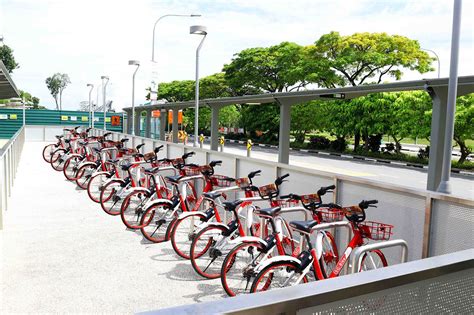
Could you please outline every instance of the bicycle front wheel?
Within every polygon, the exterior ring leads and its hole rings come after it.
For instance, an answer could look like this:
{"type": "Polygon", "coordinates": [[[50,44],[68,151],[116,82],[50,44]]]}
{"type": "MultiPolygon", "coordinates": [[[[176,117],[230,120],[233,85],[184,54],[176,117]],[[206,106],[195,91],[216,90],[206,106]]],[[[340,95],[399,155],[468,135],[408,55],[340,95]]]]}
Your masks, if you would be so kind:
{"type": "Polygon", "coordinates": [[[264,248],[262,244],[256,242],[250,243],[243,243],[239,244],[232,249],[226,257],[221,268],[221,283],[225,291],[229,296],[233,296],[249,292],[256,275],[255,269],[265,256],[264,248]]]}
{"type": "Polygon", "coordinates": [[[123,181],[117,180],[111,180],[106,184],[101,192],[100,199],[100,203],[102,208],[107,214],[115,216],[120,214],[121,206],[124,199],[124,195],[126,192],[126,187],[122,187],[123,181]]]}
{"type": "Polygon", "coordinates": [[[96,169],[96,165],[90,164],[87,164],[80,166],[77,171],[75,177],[75,179],[77,186],[84,190],[87,189],[88,184],[96,169]]]}
{"type": "Polygon", "coordinates": [[[45,146],[42,153],[43,158],[47,163],[51,163],[51,159],[52,155],[57,148],[56,144],[50,144],[46,146],[45,146]]]}
{"type": "Polygon", "coordinates": [[[62,149],[58,149],[54,151],[51,157],[51,165],[54,170],[58,171],[62,171],[66,157],[66,150],[62,149]]]}
{"type": "Polygon", "coordinates": [[[339,260],[339,256],[337,246],[334,238],[332,234],[328,232],[320,232],[321,238],[321,242],[322,254],[320,259],[319,259],[321,270],[326,279],[330,276],[336,265],[339,260]]]}
{"type": "Polygon", "coordinates": [[[78,156],[73,156],[69,158],[64,162],[64,164],[63,173],[67,180],[75,180],[79,165],[82,160],[82,158],[78,156]]]}
{"type": "Polygon", "coordinates": [[[169,240],[170,234],[178,215],[176,210],[172,209],[170,204],[165,202],[161,202],[152,205],[147,209],[141,219],[140,226],[141,224],[140,230],[143,236],[149,241],[155,243],[160,243],[169,240]]]}
{"type": "Polygon", "coordinates": [[[91,200],[97,203],[101,202],[100,201],[100,195],[102,191],[104,186],[111,176],[108,174],[103,173],[99,173],[94,175],[93,175],[88,182],[87,187],[88,194],[91,200]]]}
{"type": "Polygon", "coordinates": [[[214,279],[219,278],[223,262],[230,249],[228,243],[229,237],[225,235],[226,227],[222,226],[208,226],[200,231],[196,236],[192,243],[190,253],[190,257],[193,268],[200,276],[210,279],[214,279]]]}
{"type": "Polygon", "coordinates": [[[251,293],[277,289],[285,287],[289,287],[301,282],[305,283],[309,281],[308,280],[306,275],[302,275],[299,266],[296,262],[281,261],[277,261],[272,263],[259,272],[254,281],[251,288],[251,293]],[[299,281],[300,277],[302,279],[299,281]]]}
{"type": "Polygon", "coordinates": [[[364,253],[361,258],[361,263],[360,267],[359,272],[364,271],[377,269],[385,267],[389,266],[388,265],[386,258],[383,253],[379,250],[375,250],[364,253]]]}

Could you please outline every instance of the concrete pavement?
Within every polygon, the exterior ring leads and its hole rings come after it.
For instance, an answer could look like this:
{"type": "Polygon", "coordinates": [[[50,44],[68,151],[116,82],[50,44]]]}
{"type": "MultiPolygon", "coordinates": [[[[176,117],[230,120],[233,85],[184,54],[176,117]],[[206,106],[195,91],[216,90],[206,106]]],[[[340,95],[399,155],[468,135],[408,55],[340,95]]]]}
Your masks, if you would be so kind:
{"type": "Polygon", "coordinates": [[[104,213],[98,205],[90,201],[85,191],[76,189],[75,184],[66,181],[62,173],[56,172],[42,160],[41,151],[45,143],[26,142],[8,209],[4,217],[4,230],[0,231],[1,255],[0,271],[1,277],[0,314],[23,313],[130,313],[217,299],[225,297],[219,280],[204,280],[195,274],[189,262],[177,259],[169,243],[153,244],[145,242],[140,234],[126,229],[119,217],[112,217],[104,213]]]}

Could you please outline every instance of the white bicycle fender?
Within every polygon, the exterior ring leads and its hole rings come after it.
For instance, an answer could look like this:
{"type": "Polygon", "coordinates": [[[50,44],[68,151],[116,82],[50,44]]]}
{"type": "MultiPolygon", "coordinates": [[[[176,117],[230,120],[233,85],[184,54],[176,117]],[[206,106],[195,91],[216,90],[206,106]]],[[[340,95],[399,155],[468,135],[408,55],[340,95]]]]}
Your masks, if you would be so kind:
{"type": "Polygon", "coordinates": [[[210,226],[221,227],[225,228],[225,230],[228,230],[228,226],[222,223],[214,222],[207,222],[203,224],[202,223],[202,228],[200,225],[200,230],[201,230],[210,226]]]}
{"type": "Polygon", "coordinates": [[[154,200],[147,205],[148,207],[161,203],[166,203],[170,205],[174,205],[173,204],[170,200],[166,199],[156,199],[154,200]]]}
{"type": "Polygon", "coordinates": [[[230,244],[234,244],[236,245],[242,243],[259,243],[263,245],[265,248],[268,244],[264,240],[258,237],[252,236],[246,236],[242,237],[238,237],[228,242],[230,244]]]}
{"type": "Polygon", "coordinates": [[[301,265],[301,261],[293,256],[284,255],[282,256],[276,256],[266,260],[262,262],[258,265],[258,270],[262,270],[272,263],[275,262],[293,262],[297,264],[301,265]]]}
{"type": "Polygon", "coordinates": [[[132,192],[141,190],[149,194],[150,194],[150,193],[149,189],[142,187],[130,187],[129,189],[130,193],[132,192]]]}
{"type": "Polygon", "coordinates": [[[123,183],[125,181],[122,179],[118,179],[120,178],[111,177],[113,178],[110,178],[105,181],[103,186],[107,185],[109,182],[114,181],[119,181],[123,183]]]}
{"type": "Polygon", "coordinates": [[[204,212],[200,211],[187,211],[189,212],[184,212],[179,215],[178,218],[180,220],[188,217],[191,216],[205,217],[206,216],[204,212]]]}
{"type": "Polygon", "coordinates": [[[318,261],[322,256],[323,248],[322,249],[323,244],[322,246],[323,233],[325,233],[326,232],[321,232],[317,235],[315,244],[318,261]]]}

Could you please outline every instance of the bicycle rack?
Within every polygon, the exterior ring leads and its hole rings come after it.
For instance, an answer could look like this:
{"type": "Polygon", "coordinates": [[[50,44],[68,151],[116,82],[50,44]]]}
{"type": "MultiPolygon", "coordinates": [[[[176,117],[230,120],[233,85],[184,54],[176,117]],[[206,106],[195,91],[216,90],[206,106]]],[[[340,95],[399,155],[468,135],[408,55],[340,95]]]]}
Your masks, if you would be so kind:
{"type": "Polygon", "coordinates": [[[395,247],[399,246],[402,248],[401,257],[401,263],[407,262],[408,252],[408,246],[407,242],[401,239],[393,240],[386,241],[370,244],[364,245],[355,249],[352,254],[351,265],[351,273],[359,272],[361,263],[361,258],[363,254],[369,251],[380,249],[395,247]]]}
{"type": "MultiPolygon", "coordinates": [[[[349,244],[351,240],[352,236],[351,234],[352,230],[351,223],[348,221],[335,221],[337,222],[323,223],[319,224],[315,226],[312,230],[312,231],[316,231],[325,230],[333,228],[345,227],[347,230],[347,244],[349,244]]],[[[347,274],[348,268],[348,264],[344,264],[344,274],[347,274]]]]}

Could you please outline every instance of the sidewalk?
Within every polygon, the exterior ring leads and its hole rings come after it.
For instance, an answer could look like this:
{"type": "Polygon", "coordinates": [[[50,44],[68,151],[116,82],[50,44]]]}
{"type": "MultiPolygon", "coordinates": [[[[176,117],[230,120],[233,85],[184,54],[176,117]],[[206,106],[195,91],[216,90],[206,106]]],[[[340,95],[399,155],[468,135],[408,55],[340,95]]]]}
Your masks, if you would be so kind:
{"type": "Polygon", "coordinates": [[[225,295],[219,280],[203,280],[195,274],[189,262],[177,259],[169,243],[153,244],[144,242],[141,234],[126,229],[120,219],[105,214],[98,205],[89,200],[87,192],[76,189],[75,185],[65,180],[63,174],[55,171],[41,159],[41,150],[45,144],[26,142],[10,203],[9,209],[4,218],[4,230],[0,232],[0,268],[1,278],[0,313],[130,313],[219,299],[225,295]]]}

